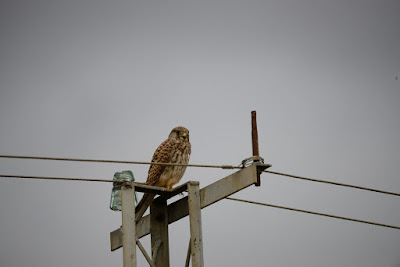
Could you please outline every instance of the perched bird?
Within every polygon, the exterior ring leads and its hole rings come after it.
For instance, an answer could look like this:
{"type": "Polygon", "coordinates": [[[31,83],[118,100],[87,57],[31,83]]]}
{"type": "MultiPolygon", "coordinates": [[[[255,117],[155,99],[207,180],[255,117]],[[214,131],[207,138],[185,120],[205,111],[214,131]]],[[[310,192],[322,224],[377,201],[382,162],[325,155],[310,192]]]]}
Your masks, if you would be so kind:
{"type": "MultiPolygon", "coordinates": [[[[173,128],[168,138],[157,148],[152,158],[152,162],[167,163],[187,164],[189,161],[191,150],[191,145],[189,141],[189,130],[181,126],[173,128]]],[[[186,170],[186,166],[174,166],[150,165],[146,182],[146,185],[158,186],[170,189],[181,180],[186,170]]],[[[154,198],[154,194],[145,193],[136,207],[136,220],[140,219],[143,214],[154,198]]]]}

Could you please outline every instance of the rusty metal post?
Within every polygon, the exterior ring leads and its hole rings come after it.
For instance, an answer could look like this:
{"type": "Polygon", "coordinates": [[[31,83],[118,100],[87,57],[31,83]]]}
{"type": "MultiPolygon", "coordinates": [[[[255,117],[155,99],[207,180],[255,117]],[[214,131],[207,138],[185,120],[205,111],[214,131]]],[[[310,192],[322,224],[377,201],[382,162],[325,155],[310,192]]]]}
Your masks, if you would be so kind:
{"type": "Polygon", "coordinates": [[[258,136],[257,125],[256,115],[256,111],[252,111],[251,113],[252,125],[252,146],[253,156],[259,156],[258,136]]]}
{"type": "MultiPolygon", "coordinates": [[[[252,111],[251,113],[252,133],[252,145],[253,157],[256,156],[258,157],[259,156],[259,152],[258,135],[257,124],[256,115],[256,111],[252,111]]],[[[255,186],[260,186],[260,173],[258,173],[257,176],[257,181],[255,184],[255,186]]],[[[254,161],[256,161],[255,159],[254,161]]]]}
{"type": "Polygon", "coordinates": [[[169,251],[168,228],[168,219],[167,202],[166,198],[160,197],[153,201],[150,207],[150,226],[151,238],[152,254],[153,262],[156,267],[169,267],[169,251]]]}
{"type": "Polygon", "coordinates": [[[202,234],[201,209],[201,204],[199,186],[199,182],[190,181],[188,184],[188,203],[190,226],[191,245],[192,267],[204,267],[203,249],[202,234]]]}
{"type": "Polygon", "coordinates": [[[122,238],[123,246],[123,267],[136,267],[136,233],[135,210],[135,187],[130,183],[128,182],[123,184],[121,189],[122,197],[122,228],[123,234],[122,238]]]}

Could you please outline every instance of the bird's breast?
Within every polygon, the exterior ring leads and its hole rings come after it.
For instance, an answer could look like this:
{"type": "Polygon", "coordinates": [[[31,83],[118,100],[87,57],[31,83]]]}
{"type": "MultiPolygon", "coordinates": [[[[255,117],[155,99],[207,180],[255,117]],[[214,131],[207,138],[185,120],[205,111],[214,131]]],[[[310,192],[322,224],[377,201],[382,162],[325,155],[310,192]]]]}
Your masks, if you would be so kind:
{"type": "MultiPolygon", "coordinates": [[[[178,183],[181,179],[183,176],[185,172],[187,167],[185,166],[167,166],[163,170],[157,183],[155,184],[158,186],[167,187],[171,187],[178,183]]],[[[184,164],[188,164],[190,156],[190,143],[189,146],[182,147],[184,148],[182,149],[175,149],[175,151],[172,151],[172,156],[170,161],[171,163],[184,164]]]]}

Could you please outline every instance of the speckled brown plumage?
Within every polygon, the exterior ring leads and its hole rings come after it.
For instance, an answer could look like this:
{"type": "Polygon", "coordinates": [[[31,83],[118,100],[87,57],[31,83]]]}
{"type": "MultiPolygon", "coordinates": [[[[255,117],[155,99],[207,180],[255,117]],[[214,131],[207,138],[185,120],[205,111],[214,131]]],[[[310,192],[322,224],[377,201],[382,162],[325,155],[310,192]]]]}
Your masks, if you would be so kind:
{"type": "MultiPolygon", "coordinates": [[[[189,141],[189,130],[181,126],[174,128],[169,135],[169,137],[156,149],[151,162],[170,163],[187,164],[189,161],[191,150],[191,145],[189,141]]],[[[187,166],[171,166],[151,165],[149,169],[146,184],[149,185],[171,188],[180,181],[184,174],[187,166]]],[[[145,199],[150,197],[155,198],[149,194],[145,194],[135,209],[138,211],[143,204],[145,199]]]]}

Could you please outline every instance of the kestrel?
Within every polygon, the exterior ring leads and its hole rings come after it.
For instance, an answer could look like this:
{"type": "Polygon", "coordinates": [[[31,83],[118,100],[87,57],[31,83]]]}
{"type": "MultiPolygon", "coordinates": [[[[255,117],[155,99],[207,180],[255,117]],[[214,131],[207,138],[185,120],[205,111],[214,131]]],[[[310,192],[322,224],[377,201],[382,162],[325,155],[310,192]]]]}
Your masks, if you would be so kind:
{"type": "MultiPolygon", "coordinates": [[[[189,130],[181,126],[173,128],[169,136],[156,150],[152,158],[152,162],[168,163],[187,164],[189,161],[191,150],[191,145],[189,141],[189,130]]],[[[151,165],[148,172],[148,176],[146,181],[146,185],[158,186],[171,189],[176,184],[180,181],[184,174],[187,166],[173,166],[151,165]]],[[[136,215],[137,219],[141,217],[153,199],[155,195],[145,193],[136,208],[136,215]],[[145,208],[141,207],[147,205],[145,208]]]]}

